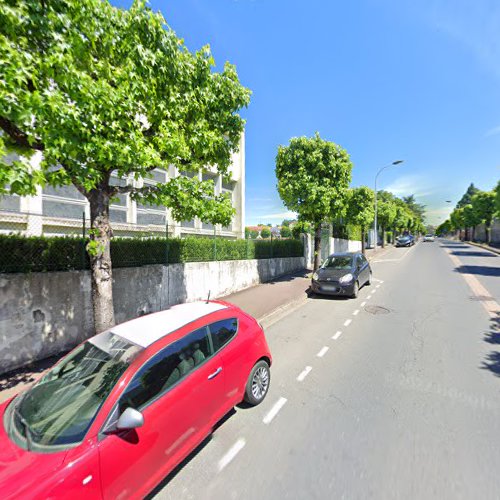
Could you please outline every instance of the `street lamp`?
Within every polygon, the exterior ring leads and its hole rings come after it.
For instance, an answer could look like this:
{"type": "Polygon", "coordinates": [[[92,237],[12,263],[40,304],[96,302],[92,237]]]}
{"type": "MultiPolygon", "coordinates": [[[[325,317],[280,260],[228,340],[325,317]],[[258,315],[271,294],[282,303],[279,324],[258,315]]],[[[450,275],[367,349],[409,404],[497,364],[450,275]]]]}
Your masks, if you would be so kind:
{"type": "Polygon", "coordinates": [[[377,179],[381,172],[386,169],[392,166],[395,166],[401,164],[405,160],[396,160],[389,164],[381,168],[380,168],[375,177],[375,205],[374,228],[374,249],[376,252],[377,248],[378,241],[377,222],[377,179]]]}

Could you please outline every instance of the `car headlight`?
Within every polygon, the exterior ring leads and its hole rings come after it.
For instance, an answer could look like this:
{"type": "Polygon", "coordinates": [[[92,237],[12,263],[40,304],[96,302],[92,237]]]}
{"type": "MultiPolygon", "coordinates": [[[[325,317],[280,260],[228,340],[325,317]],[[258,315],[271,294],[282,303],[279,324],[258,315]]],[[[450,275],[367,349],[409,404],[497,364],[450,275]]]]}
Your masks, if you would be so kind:
{"type": "Polygon", "coordinates": [[[319,277],[317,272],[314,272],[313,276],[312,277],[313,280],[317,281],[319,277]]]}
{"type": "Polygon", "coordinates": [[[345,284],[343,283],[348,283],[352,281],[353,279],[353,275],[350,273],[347,274],[343,276],[339,279],[339,282],[345,284]]]}

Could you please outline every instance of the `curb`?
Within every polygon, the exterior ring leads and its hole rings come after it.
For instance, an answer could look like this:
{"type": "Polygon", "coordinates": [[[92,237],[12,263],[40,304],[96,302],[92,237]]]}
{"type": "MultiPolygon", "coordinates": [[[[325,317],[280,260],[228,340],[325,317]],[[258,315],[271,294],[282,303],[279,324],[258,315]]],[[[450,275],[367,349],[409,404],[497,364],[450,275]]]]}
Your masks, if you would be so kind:
{"type": "Polygon", "coordinates": [[[500,255],[500,249],[497,249],[489,246],[474,242],[467,241],[463,243],[465,243],[476,247],[481,248],[497,255],[500,255]]]}
{"type": "Polygon", "coordinates": [[[290,313],[298,309],[302,306],[306,304],[308,297],[306,296],[299,299],[293,300],[278,307],[270,312],[259,318],[257,318],[258,321],[264,329],[269,327],[290,313]]]}

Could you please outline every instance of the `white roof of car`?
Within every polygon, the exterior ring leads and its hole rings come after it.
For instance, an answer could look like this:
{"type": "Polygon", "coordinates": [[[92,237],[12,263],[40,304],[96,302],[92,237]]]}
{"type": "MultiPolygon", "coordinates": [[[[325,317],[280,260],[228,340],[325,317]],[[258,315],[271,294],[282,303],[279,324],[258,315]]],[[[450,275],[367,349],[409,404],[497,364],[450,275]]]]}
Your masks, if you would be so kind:
{"type": "Polygon", "coordinates": [[[194,302],[174,306],[162,311],[137,318],[115,326],[110,329],[111,332],[135,344],[143,347],[147,347],[161,338],[171,333],[189,323],[214,312],[227,308],[227,306],[222,304],[211,302],[194,302]]]}

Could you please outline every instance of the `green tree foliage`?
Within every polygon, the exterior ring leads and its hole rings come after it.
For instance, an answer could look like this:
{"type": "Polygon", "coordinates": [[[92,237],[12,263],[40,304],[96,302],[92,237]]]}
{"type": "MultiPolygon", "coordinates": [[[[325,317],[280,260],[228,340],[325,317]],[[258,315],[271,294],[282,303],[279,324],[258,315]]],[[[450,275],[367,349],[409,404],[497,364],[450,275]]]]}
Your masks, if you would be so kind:
{"type": "Polygon", "coordinates": [[[425,205],[418,203],[415,199],[415,195],[410,195],[402,198],[403,201],[414,216],[413,219],[420,219],[421,222],[424,222],[425,218],[425,205]]]}
{"type": "Polygon", "coordinates": [[[280,233],[281,237],[285,238],[289,238],[291,235],[291,231],[289,227],[287,226],[282,226],[280,230],[280,233]]]}
{"type": "Polygon", "coordinates": [[[494,190],[495,194],[495,201],[496,217],[499,217],[500,219],[500,180],[499,180],[494,190]]]}
{"type": "Polygon", "coordinates": [[[354,188],[349,190],[348,203],[346,215],[348,222],[356,225],[361,228],[361,232],[362,252],[365,253],[365,236],[367,230],[373,222],[374,218],[374,194],[373,190],[365,186],[354,188]]]}
{"type": "Polygon", "coordinates": [[[479,215],[472,205],[473,204],[468,204],[461,207],[463,211],[463,220],[464,226],[466,230],[466,239],[469,239],[468,231],[469,228],[472,228],[472,233],[471,237],[473,241],[475,238],[475,226],[481,223],[481,219],[479,215]]]}
{"type": "Polygon", "coordinates": [[[397,216],[397,208],[394,195],[391,193],[384,191],[379,191],[377,195],[378,200],[377,203],[377,224],[381,227],[382,231],[382,246],[385,247],[385,231],[393,225],[395,221],[397,216]]]}
{"type": "Polygon", "coordinates": [[[451,228],[457,231],[459,231],[464,228],[464,221],[463,208],[458,208],[454,210],[453,210],[451,214],[450,215],[450,222],[451,228]]]}
{"type": "Polygon", "coordinates": [[[475,187],[473,183],[471,183],[462,197],[459,201],[456,206],[456,208],[462,208],[466,206],[471,204],[473,196],[480,191],[479,189],[475,187]]]}
{"type": "Polygon", "coordinates": [[[227,62],[222,72],[214,72],[214,62],[208,46],[193,54],[167,25],[162,15],[147,8],[145,0],[135,0],[129,9],[115,8],[107,0],[4,0],[0,6],[0,128],[3,132],[0,141],[0,159],[13,150],[22,155],[14,164],[4,161],[0,166],[0,192],[33,193],[37,184],[63,185],[72,184],[89,200],[92,226],[89,250],[91,262],[95,329],[100,332],[114,323],[110,245],[109,203],[118,194],[128,194],[135,200],[168,206],[176,220],[189,220],[196,216],[207,222],[229,224],[233,213],[230,199],[224,195],[215,196],[213,183],[181,176],[163,183],[140,187],[130,181],[150,177],[153,168],[173,165],[181,171],[195,172],[213,164],[221,174],[227,174],[232,152],[237,150],[244,123],[237,111],[249,104],[250,92],[240,84],[234,67],[227,62]],[[44,156],[39,170],[31,171],[27,160],[38,150],[44,156]],[[120,187],[111,182],[111,172],[128,182],[120,187]]]}
{"type": "Polygon", "coordinates": [[[487,233],[487,242],[490,243],[490,232],[492,220],[495,213],[495,199],[496,195],[493,191],[485,192],[481,191],[473,195],[471,202],[472,207],[478,219],[485,224],[487,233]]]}
{"type": "Polygon", "coordinates": [[[448,234],[452,231],[452,227],[450,222],[451,221],[447,220],[446,221],[439,225],[436,229],[436,235],[441,236],[447,235],[448,234]]]}
{"type": "Polygon", "coordinates": [[[317,132],[313,138],[304,137],[292,138],[288,146],[280,146],[276,158],[276,176],[278,180],[278,192],[286,207],[298,213],[300,220],[311,223],[315,231],[314,244],[314,269],[318,268],[320,264],[320,255],[321,225],[322,221],[335,219],[342,215],[345,209],[348,188],[351,178],[352,164],[347,152],[336,144],[323,140],[317,132]]]}
{"type": "Polygon", "coordinates": [[[262,228],[260,232],[260,236],[264,239],[266,239],[270,238],[271,234],[271,230],[266,226],[262,228]]]}

